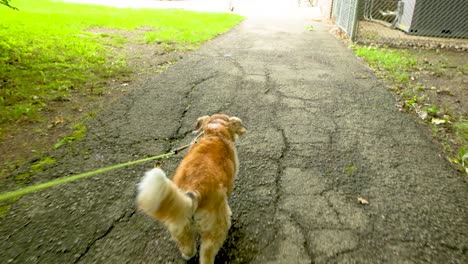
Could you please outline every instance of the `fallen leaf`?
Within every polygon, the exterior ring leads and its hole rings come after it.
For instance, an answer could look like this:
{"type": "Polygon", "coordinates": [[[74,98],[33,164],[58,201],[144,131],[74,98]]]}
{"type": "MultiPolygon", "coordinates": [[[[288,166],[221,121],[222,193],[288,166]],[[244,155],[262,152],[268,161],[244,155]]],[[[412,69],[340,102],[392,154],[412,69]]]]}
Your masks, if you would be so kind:
{"type": "Polygon", "coordinates": [[[64,118],[61,116],[57,116],[55,119],[54,124],[56,125],[60,124],[64,122],[64,118]]]}
{"type": "Polygon", "coordinates": [[[432,123],[436,125],[442,124],[447,122],[446,121],[442,119],[434,118],[433,118],[431,122],[432,123]]]}
{"type": "Polygon", "coordinates": [[[369,203],[367,200],[360,197],[357,198],[358,203],[365,205],[368,205],[369,203]]]}
{"type": "Polygon", "coordinates": [[[428,116],[428,113],[425,111],[418,111],[417,113],[422,120],[426,120],[428,116]]]}

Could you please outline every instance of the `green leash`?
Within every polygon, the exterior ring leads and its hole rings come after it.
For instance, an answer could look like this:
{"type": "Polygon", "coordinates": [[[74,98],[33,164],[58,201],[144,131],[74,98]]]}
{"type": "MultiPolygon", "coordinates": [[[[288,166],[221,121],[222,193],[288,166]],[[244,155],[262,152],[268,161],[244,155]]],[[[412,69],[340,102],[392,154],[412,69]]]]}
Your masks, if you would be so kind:
{"type": "Polygon", "coordinates": [[[18,197],[34,192],[55,186],[61,184],[67,183],[84,178],[90,177],[99,174],[116,169],[133,165],[149,161],[162,159],[166,159],[176,154],[192,145],[193,143],[174,150],[168,153],[160,155],[129,162],[115,165],[84,173],[64,178],[61,178],[44,183],[33,186],[28,187],[14,191],[0,194],[0,202],[6,200],[13,198],[18,197]]]}

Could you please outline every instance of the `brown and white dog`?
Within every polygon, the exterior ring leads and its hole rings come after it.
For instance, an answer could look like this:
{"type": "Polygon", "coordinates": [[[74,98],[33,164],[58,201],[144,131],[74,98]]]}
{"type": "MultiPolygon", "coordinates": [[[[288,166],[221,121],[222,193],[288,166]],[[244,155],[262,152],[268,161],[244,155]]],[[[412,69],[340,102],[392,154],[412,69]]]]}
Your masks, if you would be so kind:
{"type": "Polygon", "coordinates": [[[197,133],[203,133],[202,137],[192,146],[178,167],[172,181],[166,177],[165,173],[159,168],[148,171],[138,186],[137,204],[138,208],[150,216],[164,223],[170,232],[172,237],[177,243],[184,259],[188,260],[196,254],[196,234],[199,233],[201,237],[200,256],[200,263],[205,264],[214,263],[215,257],[225,240],[231,224],[230,218],[231,212],[228,202],[228,197],[232,193],[234,180],[238,172],[239,163],[234,142],[247,131],[240,119],[222,114],[216,114],[211,116],[204,116],[197,119],[197,133]]]}

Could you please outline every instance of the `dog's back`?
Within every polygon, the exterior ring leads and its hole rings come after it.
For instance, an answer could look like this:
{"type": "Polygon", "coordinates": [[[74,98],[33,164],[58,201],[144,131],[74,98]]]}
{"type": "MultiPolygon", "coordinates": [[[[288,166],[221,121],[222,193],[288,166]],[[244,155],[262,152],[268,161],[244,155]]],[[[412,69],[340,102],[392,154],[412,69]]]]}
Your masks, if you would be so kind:
{"type": "Polygon", "coordinates": [[[196,192],[199,196],[198,205],[198,209],[203,209],[210,204],[213,193],[221,193],[225,196],[229,196],[232,192],[236,173],[238,169],[237,155],[233,143],[216,135],[211,135],[207,134],[193,146],[176,171],[173,180],[176,185],[181,189],[185,191],[191,191],[196,192]]]}

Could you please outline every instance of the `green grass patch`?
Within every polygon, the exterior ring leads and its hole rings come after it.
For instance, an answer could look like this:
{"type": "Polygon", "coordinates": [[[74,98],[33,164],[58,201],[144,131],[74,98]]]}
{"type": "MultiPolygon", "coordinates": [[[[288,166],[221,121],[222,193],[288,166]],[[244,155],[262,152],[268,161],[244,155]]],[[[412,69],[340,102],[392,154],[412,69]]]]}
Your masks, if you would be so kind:
{"type": "Polygon", "coordinates": [[[351,175],[352,174],[354,173],[356,168],[354,164],[350,164],[347,169],[347,173],[351,175]]]}
{"type": "Polygon", "coordinates": [[[32,165],[31,173],[37,173],[43,171],[46,166],[49,166],[55,163],[56,161],[56,159],[50,157],[46,157],[37,162],[32,165]]]}
{"type": "Polygon", "coordinates": [[[83,123],[78,123],[73,126],[73,131],[71,134],[71,135],[65,137],[56,143],[53,147],[55,149],[57,149],[66,144],[70,143],[74,141],[79,141],[83,139],[86,136],[87,128],[83,123]]]}
{"type": "Polygon", "coordinates": [[[462,71],[468,72],[468,64],[465,64],[460,67],[462,71]]]}
{"type": "Polygon", "coordinates": [[[55,159],[51,157],[46,157],[32,164],[31,168],[28,172],[20,174],[15,176],[15,180],[16,180],[21,183],[24,183],[29,180],[31,176],[35,174],[43,171],[49,167],[50,166],[56,163],[56,159],[55,159]]]}
{"type": "Polygon", "coordinates": [[[357,45],[353,47],[357,56],[361,57],[369,63],[369,65],[375,68],[386,71],[386,75],[398,83],[405,85],[409,83],[408,70],[412,69],[416,64],[416,59],[411,56],[408,51],[402,50],[382,48],[378,48],[370,46],[363,46],[357,45]]]}
{"type": "Polygon", "coordinates": [[[453,125],[455,132],[459,137],[465,140],[468,140],[468,121],[462,121],[458,122],[455,122],[453,125]]]}
{"type": "Polygon", "coordinates": [[[37,119],[39,112],[47,109],[49,102],[66,100],[74,90],[86,91],[86,86],[120,74],[128,70],[125,58],[112,52],[107,46],[123,46],[129,41],[118,34],[106,33],[89,33],[95,29],[104,28],[122,30],[141,34],[141,41],[148,43],[168,43],[191,49],[229,29],[241,21],[243,17],[227,14],[201,13],[177,10],[133,9],[125,9],[58,2],[50,0],[15,0],[13,5],[20,10],[18,11],[0,5],[0,124],[24,119],[29,121],[37,119]]]}
{"type": "Polygon", "coordinates": [[[5,206],[0,206],[0,217],[3,217],[10,209],[10,205],[3,205],[5,206]]]}

